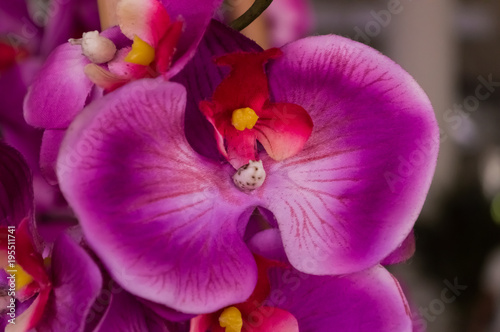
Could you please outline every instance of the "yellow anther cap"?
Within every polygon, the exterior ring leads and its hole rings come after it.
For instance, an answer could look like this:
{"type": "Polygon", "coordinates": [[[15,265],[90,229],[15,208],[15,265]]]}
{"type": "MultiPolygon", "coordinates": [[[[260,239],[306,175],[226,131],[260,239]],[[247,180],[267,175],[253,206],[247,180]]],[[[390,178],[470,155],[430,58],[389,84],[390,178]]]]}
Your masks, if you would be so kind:
{"type": "Polygon", "coordinates": [[[14,273],[15,275],[15,290],[18,291],[24,287],[32,282],[33,280],[32,276],[25,271],[20,265],[17,265],[13,268],[9,270],[14,270],[18,271],[14,273]]]}
{"type": "Polygon", "coordinates": [[[241,313],[236,307],[229,307],[224,309],[219,318],[219,323],[221,327],[225,328],[225,332],[241,332],[243,324],[241,313]]]}
{"type": "Polygon", "coordinates": [[[232,116],[232,125],[238,130],[242,131],[246,129],[252,129],[255,125],[259,117],[257,115],[253,109],[247,107],[245,108],[241,108],[233,111],[232,116]]]}
{"type": "Polygon", "coordinates": [[[151,64],[155,58],[155,49],[149,44],[138,37],[134,35],[134,38],[131,51],[127,55],[124,60],[128,62],[137,64],[147,66],[151,64]]]}

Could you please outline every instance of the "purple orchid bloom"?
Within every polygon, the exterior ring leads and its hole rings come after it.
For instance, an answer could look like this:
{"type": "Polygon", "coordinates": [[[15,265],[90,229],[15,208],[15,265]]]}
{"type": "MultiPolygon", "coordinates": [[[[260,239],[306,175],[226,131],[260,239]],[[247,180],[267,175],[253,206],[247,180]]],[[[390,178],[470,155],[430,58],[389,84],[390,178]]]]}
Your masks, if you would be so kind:
{"type": "MultiPolygon", "coordinates": [[[[50,264],[41,257],[44,247],[36,231],[33,216],[33,197],[30,172],[21,155],[13,149],[0,142],[0,242],[0,286],[2,290],[1,303],[5,304],[0,313],[0,325],[6,332],[26,332],[35,328],[40,331],[78,331],[89,330],[95,332],[124,331],[178,332],[187,331],[185,326],[168,321],[109,279],[107,290],[103,286],[103,277],[98,265],[85,250],[74,241],[81,236],[62,233],[49,249],[50,264]],[[15,274],[15,288],[9,277],[15,274]],[[14,241],[15,249],[9,248],[14,241]],[[8,256],[15,255],[15,259],[8,256]]],[[[186,317],[178,314],[177,318],[186,317]]]]}
{"type": "MultiPolygon", "coordinates": [[[[43,246],[36,232],[33,214],[33,196],[31,174],[21,155],[13,149],[0,142],[0,194],[1,198],[0,219],[1,266],[10,276],[15,275],[15,288],[9,286],[9,303],[15,303],[14,298],[22,302],[32,301],[28,307],[22,312],[18,312],[13,316],[9,316],[10,308],[5,312],[13,321],[7,324],[5,331],[28,331],[36,326],[48,323],[51,319],[59,324],[69,324],[74,325],[85,320],[85,312],[89,310],[100,291],[100,271],[85,252],[67,237],[61,237],[54,245],[49,273],[42,257],[43,246]],[[15,249],[9,247],[15,238],[15,249]],[[83,310],[68,310],[68,308],[80,308],[83,310]],[[13,250],[15,254],[6,249],[13,250]]],[[[77,331],[77,329],[70,329],[67,331],[77,331]]]]}
{"type": "MultiPolygon", "coordinates": [[[[80,29],[95,29],[99,27],[99,23],[96,2],[91,0],[74,0],[52,3],[47,3],[47,8],[39,8],[40,3],[31,3],[28,10],[27,1],[5,1],[0,4],[0,61],[0,87],[3,92],[0,98],[0,131],[3,139],[23,154],[33,172],[36,205],[38,213],[43,213],[57,204],[62,200],[59,192],[47,184],[40,171],[40,149],[42,138],[42,131],[29,126],[25,121],[23,115],[23,100],[28,87],[47,56],[57,45],[71,37],[81,33],[80,29]]],[[[42,166],[42,172],[46,169],[42,166]]]]}
{"type": "Polygon", "coordinates": [[[255,290],[247,301],[229,306],[210,314],[200,315],[191,320],[191,332],[222,332],[226,331],[271,332],[318,332],[339,331],[360,332],[365,331],[382,332],[389,331],[412,332],[412,317],[406,300],[399,284],[395,278],[381,266],[376,266],[367,270],[344,276],[314,276],[301,273],[287,264],[269,260],[256,256],[259,272],[259,277],[255,290]]]}
{"type": "MultiPolygon", "coordinates": [[[[282,48],[283,55],[272,61],[266,69],[271,98],[253,107],[278,103],[294,104],[306,111],[314,127],[302,150],[284,160],[273,160],[262,148],[255,152],[265,168],[266,178],[259,188],[252,191],[240,191],[231,178],[237,171],[230,164],[199,155],[188,142],[185,133],[201,134],[203,128],[184,121],[186,94],[184,87],[176,83],[147,79],[133,82],[90,104],[75,120],[68,131],[58,158],[57,172],[62,191],[78,217],[87,240],[115,279],[129,292],[186,313],[212,312],[231,304],[245,301],[252,292],[257,280],[257,270],[254,258],[242,238],[250,214],[257,207],[264,207],[275,215],[272,221],[279,228],[287,255],[293,267],[302,272],[321,275],[351,273],[377,265],[400,245],[411,231],[425,198],[436,163],[438,130],[430,102],[415,81],[395,63],[369,47],[337,36],[323,36],[300,40],[282,48]],[[415,154],[421,158],[405,174],[400,172],[402,160],[413,160],[415,154]]],[[[211,98],[226,73],[211,62],[212,56],[257,46],[220,24],[214,22],[199,51],[184,73],[190,102],[211,98]]],[[[277,144],[276,156],[289,153],[279,149],[295,149],[294,135],[284,132],[290,139],[289,144],[277,144]]],[[[216,144],[214,137],[204,136],[204,142],[223,149],[227,145],[216,144]]],[[[218,132],[219,143],[226,133],[218,132]]],[[[304,135],[295,135],[301,142],[304,135]]]]}
{"type": "Polygon", "coordinates": [[[30,88],[25,100],[25,119],[32,126],[45,129],[41,151],[41,163],[47,174],[50,181],[55,183],[54,164],[65,131],[73,119],[89,101],[102,95],[102,90],[111,91],[133,80],[145,77],[154,77],[161,74],[168,78],[178,73],[193,56],[213,13],[222,0],[203,1],[199,0],[186,1],[154,0],[143,1],[123,0],[119,4],[117,11],[119,26],[108,29],[100,34],[90,33],[80,41],[69,42],[58,47],[50,56],[30,88]],[[109,58],[100,59],[103,55],[109,58]]]}
{"type": "Polygon", "coordinates": [[[270,44],[275,47],[280,47],[290,42],[306,36],[312,32],[314,24],[314,16],[310,1],[308,0],[274,0],[264,13],[264,18],[267,22],[269,28],[270,44]]]}

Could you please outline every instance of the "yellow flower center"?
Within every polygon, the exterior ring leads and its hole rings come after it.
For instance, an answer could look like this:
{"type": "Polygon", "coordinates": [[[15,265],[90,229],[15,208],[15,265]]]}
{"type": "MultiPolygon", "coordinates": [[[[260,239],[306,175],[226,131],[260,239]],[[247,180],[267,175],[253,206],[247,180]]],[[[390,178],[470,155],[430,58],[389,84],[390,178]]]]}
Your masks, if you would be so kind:
{"type": "Polygon", "coordinates": [[[221,327],[225,328],[225,332],[241,332],[243,324],[241,313],[236,307],[229,307],[224,309],[219,318],[219,323],[221,327]]]}
{"type": "Polygon", "coordinates": [[[252,129],[255,125],[259,117],[257,115],[253,109],[247,107],[245,108],[241,108],[233,111],[232,116],[232,124],[237,130],[242,131],[246,129],[252,129]]]}
{"type": "Polygon", "coordinates": [[[155,49],[149,44],[138,37],[134,35],[134,38],[131,51],[127,55],[124,60],[128,62],[137,64],[147,66],[151,64],[155,58],[155,49]]]}

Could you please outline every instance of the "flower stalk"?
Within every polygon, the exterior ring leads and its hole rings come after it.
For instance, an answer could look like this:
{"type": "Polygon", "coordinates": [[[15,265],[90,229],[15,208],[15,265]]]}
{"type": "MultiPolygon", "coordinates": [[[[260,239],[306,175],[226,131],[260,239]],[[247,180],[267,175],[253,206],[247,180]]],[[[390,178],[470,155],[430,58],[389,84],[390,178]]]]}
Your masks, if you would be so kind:
{"type": "Polygon", "coordinates": [[[273,0],[255,0],[252,6],[242,15],[238,18],[231,22],[230,26],[234,29],[240,31],[244,29],[260,16],[269,6],[273,0]]]}

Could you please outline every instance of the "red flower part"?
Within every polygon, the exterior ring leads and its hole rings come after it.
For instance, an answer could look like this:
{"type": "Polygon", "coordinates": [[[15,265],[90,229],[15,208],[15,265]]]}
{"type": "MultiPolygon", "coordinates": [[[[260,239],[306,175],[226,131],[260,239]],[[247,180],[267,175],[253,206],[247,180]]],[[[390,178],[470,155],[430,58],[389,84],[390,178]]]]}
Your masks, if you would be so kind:
{"type": "Polygon", "coordinates": [[[297,320],[292,314],[285,310],[275,307],[270,307],[265,305],[266,301],[271,295],[271,285],[268,273],[269,269],[276,267],[287,268],[286,264],[255,255],[258,271],[258,279],[253,293],[246,301],[224,309],[219,310],[213,313],[199,315],[192,319],[190,323],[190,332],[202,332],[206,331],[219,332],[247,331],[252,332],[298,332],[299,328],[297,320]],[[224,324],[224,320],[229,321],[229,324],[224,324]]]}
{"type": "Polygon", "coordinates": [[[281,160],[291,157],[300,151],[312,132],[313,123],[308,113],[301,106],[289,103],[271,102],[267,76],[264,66],[268,60],[275,59],[282,55],[281,49],[273,48],[262,52],[238,52],[222,56],[216,59],[216,65],[222,65],[231,66],[231,72],[215,90],[211,101],[202,101],[199,106],[202,112],[214,127],[219,149],[222,153],[234,167],[238,168],[246,164],[251,160],[257,160],[256,139],[262,144],[269,156],[275,160],[281,160]]]}
{"type": "MultiPolygon", "coordinates": [[[[41,319],[43,313],[51,291],[52,286],[45,268],[43,259],[39,252],[35,249],[29,228],[29,222],[26,217],[18,226],[15,232],[15,241],[17,250],[15,250],[15,258],[17,267],[8,266],[3,251],[2,254],[2,265],[9,274],[14,269],[16,277],[20,277],[17,273],[27,273],[32,279],[31,283],[16,292],[16,298],[23,297],[30,297],[38,293],[37,297],[27,310],[17,317],[16,322],[16,327],[21,331],[27,331],[35,327],[41,319]],[[19,267],[22,267],[23,272],[19,271],[19,267]]],[[[7,227],[0,227],[0,244],[3,248],[7,248],[9,231],[7,227]]]]}

